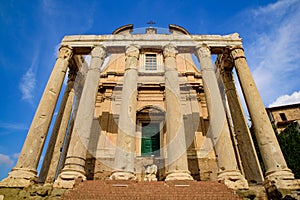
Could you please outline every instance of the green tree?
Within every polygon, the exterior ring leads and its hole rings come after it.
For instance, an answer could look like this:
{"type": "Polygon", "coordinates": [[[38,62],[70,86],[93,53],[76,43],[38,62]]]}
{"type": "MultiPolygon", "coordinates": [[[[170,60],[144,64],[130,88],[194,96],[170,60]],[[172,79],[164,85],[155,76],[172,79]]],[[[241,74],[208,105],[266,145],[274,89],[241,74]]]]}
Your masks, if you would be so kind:
{"type": "Polygon", "coordinates": [[[293,172],[295,176],[295,178],[299,179],[300,177],[300,136],[299,125],[297,122],[293,122],[284,130],[278,134],[276,134],[277,136],[278,141],[288,166],[293,172]]]}

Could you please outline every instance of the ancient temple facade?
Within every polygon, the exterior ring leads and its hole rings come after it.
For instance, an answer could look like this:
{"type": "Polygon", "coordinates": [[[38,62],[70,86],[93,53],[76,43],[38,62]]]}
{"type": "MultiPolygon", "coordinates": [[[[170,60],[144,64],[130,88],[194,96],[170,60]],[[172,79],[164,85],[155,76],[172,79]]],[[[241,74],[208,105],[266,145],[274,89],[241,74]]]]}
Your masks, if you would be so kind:
{"type": "Polygon", "coordinates": [[[293,173],[287,166],[247,63],[242,45],[242,40],[237,33],[226,35],[193,35],[180,26],[170,25],[166,32],[151,26],[138,32],[130,24],[117,29],[110,35],[83,35],[65,36],[62,41],[56,62],[34,117],[18,161],[8,176],[0,182],[1,187],[23,187],[36,183],[49,183],[62,188],[72,188],[76,179],[91,180],[104,180],[108,179],[119,180],[156,181],[183,180],[210,181],[219,181],[234,189],[248,189],[251,184],[263,184],[267,190],[296,187],[293,173]],[[262,171],[240,100],[236,88],[233,76],[233,68],[237,74],[253,127],[264,167],[262,171]],[[40,172],[37,172],[43,147],[47,149],[40,172]],[[51,134],[49,144],[44,147],[47,134],[51,134]],[[57,116],[53,119],[55,109],[59,110],[57,116]],[[55,122],[53,128],[49,131],[51,121],[55,122]],[[59,94],[63,98],[58,104],[59,94]],[[68,82],[64,85],[65,75],[68,82]],[[89,64],[85,61],[90,58],[89,64]]]}

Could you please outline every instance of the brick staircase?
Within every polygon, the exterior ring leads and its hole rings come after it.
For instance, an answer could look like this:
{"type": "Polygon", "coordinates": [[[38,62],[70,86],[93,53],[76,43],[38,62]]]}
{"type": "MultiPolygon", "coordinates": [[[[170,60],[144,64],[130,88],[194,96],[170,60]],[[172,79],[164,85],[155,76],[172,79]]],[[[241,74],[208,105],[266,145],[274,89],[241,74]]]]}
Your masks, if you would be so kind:
{"type": "Polygon", "coordinates": [[[161,199],[178,200],[189,199],[218,200],[224,200],[241,199],[231,190],[225,185],[220,183],[215,182],[187,181],[170,181],[166,182],[162,181],[154,182],[146,182],[124,181],[117,181],[108,180],[104,181],[84,181],[76,185],[74,189],[67,191],[62,199],[65,200],[77,200],[93,199],[116,200],[130,200],[134,199],[138,200],[151,200],[161,199]]]}

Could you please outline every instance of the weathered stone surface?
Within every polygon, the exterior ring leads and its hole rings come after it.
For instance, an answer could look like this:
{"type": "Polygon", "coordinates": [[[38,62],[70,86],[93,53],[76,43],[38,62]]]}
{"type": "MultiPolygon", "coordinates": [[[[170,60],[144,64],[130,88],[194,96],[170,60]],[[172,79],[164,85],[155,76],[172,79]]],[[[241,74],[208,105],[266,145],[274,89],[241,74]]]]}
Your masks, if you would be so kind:
{"type": "Polygon", "coordinates": [[[288,167],[281,151],[273,129],[266,112],[264,106],[257,88],[245,58],[244,52],[241,46],[237,46],[231,50],[231,56],[233,57],[237,73],[242,90],[244,94],[245,99],[249,112],[258,144],[266,169],[266,180],[281,179],[290,180],[294,179],[294,175],[288,167]]]}
{"type": "Polygon", "coordinates": [[[135,148],[136,116],[137,94],[137,86],[138,72],[137,72],[139,53],[139,47],[131,45],[126,48],[126,62],[124,78],[124,83],[122,91],[122,98],[120,110],[120,116],[118,126],[118,131],[116,147],[115,160],[115,172],[111,175],[111,179],[116,180],[130,180],[135,179],[134,177],[135,171],[134,166],[135,148]]]}
{"type": "Polygon", "coordinates": [[[179,80],[178,76],[176,60],[176,56],[178,52],[175,46],[171,45],[164,46],[163,52],[165,64],[165,80],[166,88],[165,92],[166,102],[166,113],[167,149],[167,167],[168,171],[167,175],[166,180],[193,180],[188,169],[187,157],[186,150],[186,142],[185,137],[183,115],[181,110],[179,80]]]}
{"type": "Polygon", "coordinates": [[[238,169],[237,163],[234,150],[232,144],[230,137],[230,133],[227,121],[226,120],[226,116],[218,86],[216,76],[213,69],[209,47],[205,46],[197,46],[197,55],[199,59],[204,83],[204,90],[205,90],[208,107],[208,109],[210,116],[210,125],[208,130],[207,135],[211,139],[215,149],[217,158],[219,171],[218,174],[218,180],[223,181],[228,187],[236,189],[244,189],[248,187],[247,181],[242,175],[238,169]]]}
{"type": "Polygon", "coordinates": [[[24,144],[16,165],[14,169],[9,173],[9,177],[0,182],[0,186],[20,187],[29,186],[32,182],[37,182],[36,170],[39,162],[42,151],[43,146],[45,141],[54,111],[61,89],[67,69],[70,60],[72,56],[72,48],[67,46],[61,46],[59,53],[58,58],[51,74],[36,112],[29,130],[24,144]]]}
{"type": "Polygon", "coordinates": [[[3,196],[3,200],[16,200],[23,199],[34,200],[32,199],[41,200],[54,200],[60,198],[58,197],[62,197],[66,190],[64,189],[59,189],[53,188],[51,184],[41,185],[33,184],[29,186],[22,188],[0,188],[0,198],[1,200],[1,195],[3,196]]]}
{"type": "Polygon", "coordinates": [[[78,107],[77,116],[75,120],[71,139],[65,163],[65,166],[62,171],[55,183],[55,187],[72,188],[74,184],[74,179],[79,178],[86,179],[85,164],[88,142],[89,137],[93,119],[94,110],[96,99],[96,94],[98,87],[98,83],[100,76],[100,69],[106,56],[105,48],[102,46],[96,46],[92,51],[92,56],[91,65],[87,74],[84,87],[82,92],[82,96],[78,107]]]}

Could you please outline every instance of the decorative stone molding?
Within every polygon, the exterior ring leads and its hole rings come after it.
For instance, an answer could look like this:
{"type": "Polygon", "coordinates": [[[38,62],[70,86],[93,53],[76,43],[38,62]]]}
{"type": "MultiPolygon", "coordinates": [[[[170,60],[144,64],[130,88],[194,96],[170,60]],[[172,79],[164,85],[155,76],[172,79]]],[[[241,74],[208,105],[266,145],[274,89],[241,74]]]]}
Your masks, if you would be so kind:
{"type": "Polygon", "coordinates": [[[126,66],[125,68],[126,70],[131,69],[137,69],[139,57],[140,51],[138,46],[132,44],[132,45],[127,46],[126,49],[125,56],[126,54],[126,66]]]}
{"type": "Polygon", "coordinates": [[[106,53],[106,48],[104,46],[100,45],[98,46],[94,46],[91,52],[91,56],[93,57],[97,57],[101,59],[102,60],[104,60],[107,54],[106,53]]]}
{"type": "Polygon", "coordinates": [[[164,58],[173,57],[175,58],[178,53],[177,49],[175,48],[177,47],[171,44],[167,44],[169,45],[164,46],[163,50],[163,54],[164,58]]]}
{"type": "Polygon", "coordinates": [[[133,44],[131,45],[130,45],[126,47],[126,51],[125,54],[127,58],[130,57],[134,57],[138,59],[139,57],[140,49],[139,51],[140,47],[138,46],[133,44]]]}
{"type": "Polygon", "coordinates": [[[58,54],[58,58],[66,59],[67,60],[71,58],[73,54],[73,48],[69,46],[63,45],[62,45],[59,50],[58,54]]]}
{"type": "Polygon", "coordinates": [[[247,59],[246,58],[244,54],[244,48],[243,50],[242,46],[236,46],[230,49],[231,52],[230,52],[233,59],[235,60],[241,58],[247,59]]]}

